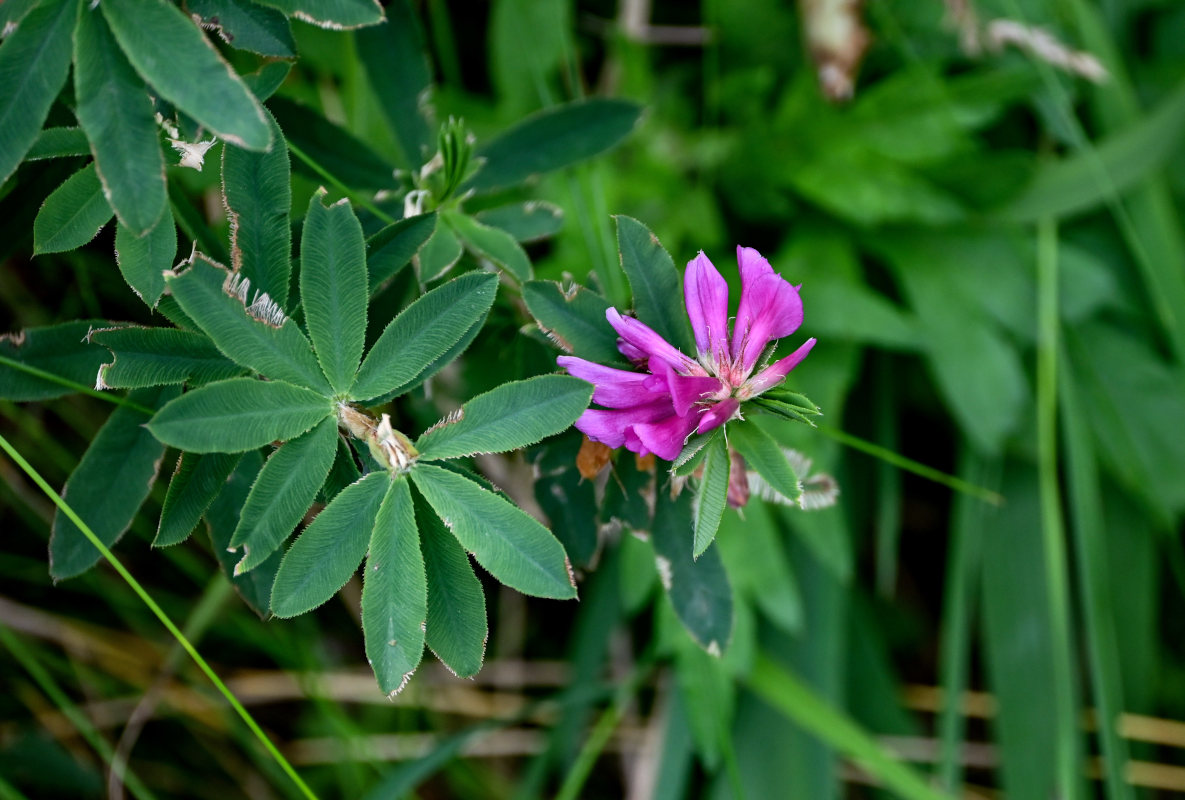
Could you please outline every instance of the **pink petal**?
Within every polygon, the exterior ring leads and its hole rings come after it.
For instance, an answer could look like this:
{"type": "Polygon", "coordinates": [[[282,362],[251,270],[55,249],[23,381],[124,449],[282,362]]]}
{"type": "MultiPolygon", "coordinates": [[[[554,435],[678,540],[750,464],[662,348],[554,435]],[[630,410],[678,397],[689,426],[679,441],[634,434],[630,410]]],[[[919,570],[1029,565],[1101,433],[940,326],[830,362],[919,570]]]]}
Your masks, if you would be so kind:
{"type": "Polygon", "coordinates": [[[752,248],[738,248],[738,258],[742,279],[742,294],[734,327],[731,345],[733,361],[742,376],[747,376],[770,340],[790,335],[801,325],[803,318],[802,304],[797,289],[772,270],[767,261],[752,248]]]}
{"type": "Polygon", "coordinates": [[[696,432],[704,433],[718,427],[733,418],[741,404],[737,398],[729,397],[709,407],[700,420],[696,432]]]}
{"type": "Polygon", "coordinates": [[[626,431],[637,424],[654,422],[674,415],[669,399],[663,399],[635,407],[617,410],[587,409],[575,423],[576,428],[593,440],[614,448],[619,447],[626,443],[626,431]]]}
{"type": "MultiPolygon", "coordinates": [[[[631,317],[624,317],[615,308],[607,308],[606,318],[624,342],[651,358],[657,358],[669,364],[672,368],[682,372],[702,371],[693,361],[670,344],[657,333],[643,323],[631,317]]],[[[619,349],[632,359],[631,355],[619,343],[619,349]]]]}
{"type": "Polygon", "coordinates": [[[656,359],[651,362],[651,368],[655,374],[646,384],[647,388],[653,391],[661,390],[670,395],[676,412],[680,416],[684,416],[694,404],[711,398],[725,388],[725,384],[718,378],[705,376],[687,376],[678,374],[665,363],[656,359]]]}
{"type": "Polygon", "coordinates": [[[716,363],[727,363],[729,359],[728,350],[728,284],[702,251],[687,265],[684,283],[685,303],[695,336],[698,353],[701,357],[708,353],[716,363]]]}
{"type": "Polygon", "coordinates": [[[653,376],[648,374],[627,371],[604,366],[571,356],[562,356],[557,358],[557,363],[572,375],[593,384],[595,388],[592,400],[597,404],[610,408],[625,408],[651,402],[666,395],[665,385],[658,392],[650,391],[646,386],[646,381],[653,376]]]}
{"type": "Polygon", "coordinates": [[[802,361],[815,345],[816,339],[812,337],[792,353],[764,369],[747,382],[742,389],[750,399],[762,393],[783,381],[788,373],[802,361]]]}
{"type": "Polygon", "coordinates": [[[696,428],[698,413],[692,413],[685,416],[673,415],[664,420],[634,425],[632,430],[643,447],[660,458],[671,461],[678,457],[687,438],[696,428]]]}

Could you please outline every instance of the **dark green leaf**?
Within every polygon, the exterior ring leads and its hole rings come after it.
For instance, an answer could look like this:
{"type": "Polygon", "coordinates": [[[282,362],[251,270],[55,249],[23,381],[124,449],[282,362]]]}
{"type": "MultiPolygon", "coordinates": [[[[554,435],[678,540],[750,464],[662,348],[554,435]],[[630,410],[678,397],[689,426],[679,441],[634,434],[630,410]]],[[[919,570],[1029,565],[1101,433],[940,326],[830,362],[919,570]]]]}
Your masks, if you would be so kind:
{"type": "Polygon", "coordinates": [[[618,361],[622,358],[616,346],[617,335],[604,316],[609,304],[601,296],[574,283],[568,292],[556,281],[530,281],[523,285],[523,297],[530,312],[550,339],[564,351],[589,360],[605,363],[618,361]]]}
{"type": "Polygon", "coordinates": [[[274,441],[294,439],[333,413],[333,406],[327,398],[309,390],[279,381],[263,381],[244,377],[219,381],[186,393],[159,411],[148,424],[148,428],[163,442],[189,452],[242,452],[264,446],[274,441]]]}
{"type": "Polygon", "coordinates": [[[80,127],[54,127],[42,130],[25,157],[25,161],[34,161],[44,159],[90,155],[90,150],[88,140],[80,127]]]}
{"type": "Polygon", "coordinates": [[[724,428],[718,428],[707,434],[694,436],[687,441],[678,457],[671,464],[671,473],[679,477],[686,477],[692,475],[703,464],[708,452],[708,445],[718,438],[724,436],[724,428]]]}
{"type": "Polygon", "coordinates": [[[280,10],[286,15],[325,28],[338,30],[376,24],[383,21],[383,11],[377,0],[259,0],[260,4],[280,10]]]}
{"type": "Polygon", "coordinates": [[[184,311],[196,322],[222,352],[232,360],[271,378],[309,387],[329,395],[331,391],[308,341],[295,323],[282,315],[269,298],[258,292],[248,299],[249,285],[238,281],[237,276],[199,256],[188,269],[167,279],[167,284],[184,311]],[[282,319],[278,327],[274,323],[282,319]]]}
{"type": "Polygon", "coordinates": [[[187,7],[191,13],[201,16],[203,27],[215,30],[222,39],[233,47],[272,57],[283,58],[295,58],[296,47],[287,18],[277,10],[262,6],[248,0],[188,0],[187,7]]]}
{"type": "Polygon", "coordinates": [[[802,486],[799,478],[780,447],[772,437],[752,422],[737,422],[729,425],[727,430],[730,444],[737,450],[746,461],[749,468],[756,471],[761,478],[776,492],[792,503],[798,503],[802,493],[802,486]]]}
{"type": "Polygon", "coordinates": [[[733,607],[732,592],[717,549],[709,546],[698,559],[693,557],[692,496],[686,491],[673,501],[666,492],[658,492],[652,538],[659,575],[678,617],[693,638],[711,654],[719,656],[727,647],[731,637],[733,622],[733,607]]]}
{"type": "Polygon", "coordinates": [[[291,270],[291,232],[289,218],[292,200],[291,195],[289,158],[283,135],[271,115],[265,112],[275,145],[268,152],[260,153],[247,150],[228,144],[223,147],[222,164],[222,189],[231,229],[231,256],[233,268],[248,279],[255,290],[265,292],[283,308],[287,308],[291,270]]]}
{"type": "Polygon", "coordinates": [[[5,38],[11,35],[29,12],[38,4],[38,0],[7,0],[0,4],[0,31],[6,31],[5,38]]]}
{"type": "Polygon", "coordinates": [[[440,278],[454,267],[463,254],[463,249],[460,241],[453,230],[448,225],[437,225],[431,236],[418,253],[417,264],[420,282],[427,283],[440,278]]]}
{"type": "Polygon", "coordinates": [[[396,0],[387,6],[388,23],[365,29],[355,34],[357,52],[385,116],[398,141],[408,167],[416,169],[431,157],[432,135],[434,125],[430,102],[432,79],[417,18],[406,0],[396,0]]]}
{"type": "Polygon", "coordinates": [[[392,479],[387,472],[374,472],[343,490],[303,531],[284,556],[274,583],[271,600],[272,613],[281,618],[291,618],[307,612],[325,603],[336,594],[355,572],[365,556],[377,513],[392,479]]]}
{"type": "Polygon", "coordinates": [[[432,235],[437,226],[437,214],[433,212],[400,220],[383,228],[367,239],[366,245],[367,257],[368,283],[371,296],[377,294],[384,284],[400,272],[420,250],[432,235]]]}
{"type": "Polygon", "coordinates": [[[519,242],[532,242],[551,237],[560,231],[564,222],[563,210],[556,205],[543,201],[529,201],[524,203],[510,204],[478,212],[474,217],[483,224],[501,229],[512,235],[519,242]]]}
{"type": "MultiPolygon", "coordinates": [[[[319,112],[282,96],[275,96],[268,100],[268,106],[290,143],[339,180],[354,189],[394,189],[397,185],[393,173],[394,167],[370,147],[346,130],[329,121],[319,112]]],[[[303,161],[298,159],[293,166],[319,182],[325,179],[311,170],[303,161]]]]}
{"type": "Polygon", "coordinates": [[[16,364],[0,363],[0,397],[18,402],[39,401],[62,397],[77,390],[72,386],[93,386],[99,367],[111,357],[106,349],[88,341],[88,334],[92,328],[108,327],[110,323],[99,320],[81,320],[0,335],[0,357],[16,364]]]}
{"type": "Polygon", "coordinates": [[[619,249],[622,267],[628,277],[634,298],[634,308],[639,319],[684,353],[695,353],[694,342],[684,301],[682,280],[670,256],[652,232],[641,223],[629,217],[616,216],[619,249]]]}
{"type": "Polygon", "coordinates": [[[569,428],[587,407],[591,398],[592,388],[587,382],[564,375],[546,375],[525,380],[506,383],[465,403],[457,417],[450,416],[421,436],[415,445],[425,460],[451,459],[480,453],[503,452],[527,446],[569,428]]]}
{"type": "Polygon", "coordinates": [[[156,536],[153,542],[154,547],[170,546],[186,540],[223,488],[243,456],[239,454],[214,453],[210,454],[181,453],[165,497],[156,536]]]}
{"type": "Polygon", "coordinates": [[[328,473],[334,458],[337,437],[336,420],[326,419],[310,432],[282,445],[270,456],[253,484],[242,509],[239,520],[228,546],[236,551],[242,548],[242,556],[235,568],[235,575],[246,573],[266,561],[280,546],[304,517],[328,473]]]}
{"type": "Polygon", "coordinates": [[[154,227],[145,235],[138,238],[121,222],[117,224],[115,244],[116,260],[123,278],[142,300],[151,307],[156,306],[165,288],[164,272],[173,268],[177,250],[177,237],[176,226],[171,211],[166,208],[154,227]]]}
{"type": "Polygon", "coordinates": [[[114,214],[105,196],[93,162],[74,174],[46,198],[34,222],[34,254],[61,252],[78,248],[90,242],[114,214]]]}
{"type": "Polygon", "coordinates": [[[547,529],[508,501],[454,472],[436,466],[420,463],[411,472],[413,482],[464,548],[473,554],[479,563],[501,582],[525,594],[558,599],[571,599],[577,595],[563,548],[547,529]]]}
{"type": "Polygon", "coordinates": [[[167,204],[164,163],[153,107],[145,85],[120,50],[101,13],[88,5],[80,11],[74,38],[76,115],[90,143],[105,196],[121,222],[137,237],[147,234],[161,219],[167,204]]]}
{"type": "Polygon", "coordinates": [[[357,373],[364,345],[367,311],[367,274],[362,229],[348,202],[343,200],[326,207],[323,203],[325,192],[321,189],[311,199],[302,234],[300,283],[307,327],[322,369],[335,391],[344,395],[350,391],[357,373]]]}
{"type": "Polygon", "coordinates": [[[532,266],[524,250],[510,234],[500,229],[486,226],[466,214],[446,211],[443,218],[456,233],[464,245],[475,255],[489,260],[509,273],[520,283],[530,280],[533,276],[532,266]]]}
{"type": "Polygon", "coordinates": [[[693,557],[698,559],[714,539],[726,506],[730,471],[730,459],[727,445],[723,437],[714,437],[705,449],[705,456],[703,462],[703,472],[693,506],[694,515],[694,538],[693,557]]]}
{"type": "Polygon", "coordinates": [[[497,277],[489,273],[470,273],[432,290],[412,304],[394,319],[371,348],[361,366],[352,392],[354,397],[363,401],[381,396],[416,379],[432,362],[453,347],[473,325],[480,325],[493,302],[497,287],[497,277]]]}
{"type": "Polygon", "coordinates": [[[203,334],[172,328],[123,327],[96,330],[91,335],[91,341],[109,349],[115,360],[100,367],[96,383],[101,388],[133,388],[182,383],[201,384],[241,375],[245,370],[222,355],[203,334]]]}
{"type": "Polygon", "coordinates": [[[173,104],[224,140],[254,150],[266,150],[272,143],[269,129],[259,103],[198,27],[178,8],[165,0],[103,0],[100,7],[123,51],[135,69],[161,97],[173,104]]]}
{"type": "MultiPolygon", "coordinates": [[[[155,481],[164,448],[144,427],[144,413],[125,406],[116,409],[94,438],[61,492],[63,498],[106,546],[111,547],[128,528],[155,481]]],[[[50,572],[55,580],[73,577],[89,570],[101,558],[101,554],[67,516],[59,512],[55,515],[50,544],[50,572]]],[[[130,395],[131,401],[155,409],[178,395],[179,389],[172,387],[138,390],[130,395]]]]}
{"type": "Polygon", "coordinates": [[[468,187],[483,192],[515,186],[537,175],[588,159],[614,147],[634,129],[641,115],[641,107],[631,102],[616,99],[594,98],[549,109],[528,118],[478,150],[477,156],[485,159],[484,167],[468,182],[468,187]]]}
{"type": "Polygon", "coordinates": [[[267,101],[276,92],[286,79],[292,68],[292,61],[273,61],[262,66],[255,72],[242,75],[243,81],[260,102],[267,101]]]}
{"type": "Polygon", "coordinates": [[[476,576],[467,553],[417,491],[414,502],[428,588],[426,637],[428,645],[444,665],[459,677],[470,677],[479,671],[483,662],[488,632],[485,598],[480,580],[476,576]]]}
{"type": "Polygon", "coordinates": [[[270,617],[270,600],[272,585],[281,560],[282,552],[274,552],[263,564],[249,572],[241,575],[235,575],[235,564],[238,557],[228,550],[232,534],[238,524],[240,512],[262,465],[262,458],[257,450],[245,454],[221,492],[206,513],[207,527],[213,551],[224,573],[232,582],[239,594],[251,609],[263,619],[270,617]]]}
{"type": "Polygon", "coordinates": [[[15,170],[36,139],[54,100],[65,83],[71,62],[71,33],[75,24],[78,0],[46,0],[25,15],[16,28],[0,45],[0,170],[0,184],[4,183],[15,170]]]}
{"type": "Polygon", "coordinates": [[[391,698],[401,691],[422,659],[428,615],[428,605],[425,563],[420,551],[420,541],[410,488],[406,477],[386,481],[387,490],[373,527],[365,569],[361,604],[367,656],[381,689],[391,698]]]}

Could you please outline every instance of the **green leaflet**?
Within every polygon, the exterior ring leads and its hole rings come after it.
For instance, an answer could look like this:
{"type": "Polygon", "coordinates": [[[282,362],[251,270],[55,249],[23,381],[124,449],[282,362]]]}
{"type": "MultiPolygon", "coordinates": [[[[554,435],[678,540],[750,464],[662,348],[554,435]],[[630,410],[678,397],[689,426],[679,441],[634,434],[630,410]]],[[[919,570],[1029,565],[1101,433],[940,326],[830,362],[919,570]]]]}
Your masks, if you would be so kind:
{"type": "Polygon", "coordinates": [[[53,127],[42,130],[25,156],[25,161],[33,161],[46,159],[88,155],[90,151],[87,138],[80,127],[53,127]]]}
{"type": "MultiPolygon", "coordinates": [[[[116,409],[95,437],[63,488],[62,495],[106,546],[112,546],[128,528],[155,481],[165,446],[155,440],[144,426],[145,414],[124,406],[116,409]]],[[[101,557],[99,552],[64,514],[56,513],[50,541],[50,573],[55,580],[77,576],[93,567],[101,557]]],[[[138,390],[129,396],[133,402],[155,409],[175,397],[180,391],[176,386],[138,390]]]]}
{"type": "Polygon", "coordinates": [[[502,230],[484,225],[468,215],[458,212],[444,211],[444,219],[456,233],[467,248],[476,256],[488,259],[509,273],[521,283],[531,279],[534,275],[530,261],[525,252],[512,235],[502,230]]]}
{"type": "Polygon", "coordinates": [[[372,405],[384,403],[395,397],[407,393],[427,380],[453,361],[472,344],[477,335],[482,329],[485,319],[484,313],[462,336],[459,340],[446,351],[431,362],[412,379],[398,386],[377,399],[369,401],[372,405]]]}
{"type": "Polygon", "coordinates": [[[243,554],[235,569],[236,575],[245,573],[267,560],[291,533],[304,516],[328,473],[335,455],[337,435],[335,419],[324,419],[313,431],[280,446],[268,459],[252,486],[229,544],[235,550],[242,548],[243,554]]]}
{"type": "Polygon", "coordinates": [[[248,279],[255,290],[265,292],[283,308],[287,308],[291,270],[291,232],[289,219],[292,200],[289,157],[282,132],[270,113],[264,111],[275,145],[267,152],[259,153],[227,144],[222,151],[222,189],[231,227],[231,262],[235,269],[248,279]]]}
{"type": "Polygon", "coordinates": [[[145,85],[119,48],[101,13],[88,3],[80,7],[74,40],[76,115],[90,143],[106,197],[121,222],[136,238],[145,235],[160,221],[167,204],[164,163],[153,107],[145,85]]]}
{"type": "Polygon", "coordinates": [[[658,492],[652,538],[659,575],[679,619],[694,639],[711,654],[719,656],[728,646],[733,628],[733,608],[732,591],[717,549],[709,546],[697,559],[692,556],[692,504],[690,494],[685,492],[673,500],[664,492],[658,492]]]}
{"type": "Polygon", "coordinates": [[[186,393],[163,408],[149,421],[148,427],[160,441],[189,452],[244,452],[276,441],[296,438],[333,413],[331,401],[315,392],[278,381],[269,382],[242,377],[216,382],[186,393]]]}
{"type": "Polygon", "coordinates": [[[417,17],[406,0],[397,0],[387,6],[388,23],[359,31],[355,36],[358,54],[382,110],[403,152],[405,165],[414,170],[430,158],[434,124],[429,101],[432,78],[417,17]]]}
{"type": "Polygon", "coordinates": [[[142,300],[151,307],[155,308],[165,288],[165,279],[163,273],[173,267],[178,243],[175,221],[170,210],[166,208],[152,229],[142,237],[138,237],[121,222],[117,224],[115,243],[116,260],[123,278],[142,300]]]}
{"type": "Polygon", "coordinates": [[[741,422],[728,425],[729,442],[747,462],[748,467],[754,470],[769,484],[772,489],[794,503],[798,502],[802,494],[802,487],[799,479],[780,447],[767,433],[752,422],[741,422]]]}
{"type": "Polygon", "coordinates": [[[384,471],[371,473],[340,492],[300,535],[284,556],[273,587],[271,601],[272,612],[278,617],[289,618],[305,613],[325,603],[336,594],[355,572],[365,555],[375,519],[391,481],[390,475],[384,471]]]}
{"type": "Polygon", "coordinates": [[[363,351],[366,327],[368,291],[364,241],[361,227],[348,202],[343,199],[329,207],[323,205],[325,190],[321,189],[311,199],[302,234],[300,284],[306,323],[321,368],[336,392],[346,395],[353,385],[363,351]]]}
{"type": "Polygon", "coordinates": [[[634,299],[634,307],[639,319],[684,353],[695,353],[695,347],[685,306],[681,276],[669,255],[652,232],[646,226],[634,219],[624,216],[616,216],[618,243],[622,267],[629,280],[634,299]]]}
{"type": "Polygon", "coordinates": [[[547,375],[520,381],[506,383],[465,403],[456,421],[450,416],[421,436],[415,444],[424,460],[450,459],[480,453],[503,452],[526,446],[567,429],[587,407],[592,395],[592,387],[585,381],[562,375],[547,375]]]}
{"type": "Polygon", "coordinates": [[[96,330],[90,336],[90,341],[106,347],[114,357],[113,361],[99,368],[97,383],[101,388],[134,388],[181,383],[202,384],[242,375],[245,370],[222,355],[203,334],[172,328],[125,327],[96,330]]]}
{"type": "Polygon", "coordinates": [[[208,454],[182,453],[179,458],[165,497],[156,536],[153,542],[154,547],[170,546],[186,540],[216,498],[243,457],[239,454],[212,453],[208,454]]]}
{"type": "Polygon", "coordinates": [[[386,328],[371,348],[361,366],[351,394],[359,400],[373,399],[411,382],[437,359],[448,351],[475,325],[479,326],[492,305],[497,287],[497,276],[487,273],[469,273],[430,291],[402,311],[386,328]]]}
{"type": "Polygon", "coordinates": [[[283,14],[274,9],[267,8],[249,0],[188,0],[187,5],[189,12],[201,16],[203,26],[213,26],[221,38],[233,47],[276,58],[296,58],[296,46],[288,20],[283,14]]]}
{"type": "Polygon", "coordinates": [[[401,691],[422,659],[428,615],[427,581],[408,479],[401,477],[385,483],[387,490],[373,527],[365,569],[361,606],[367,656],[382,690],[390,697],[401,691]]]}
{"type": "Polygon", "coordinates": [[[181,307],[202,329],[222,352],[234,361],[271,378],[314,389],[328,395],[331,391],[308,341],[295,323],[285,317],[270,299],[254,292],[249,299],[250,287],[225,269],[198,255],[191,267],[179,274],[168,278],[167,283],[181,307]],[[272,324],[282,320],[278,327],[272,324]]]}
{"type": "Polygon", "coordinates": [[[571,599],[577,595],[562,546],[547,529],[508,501],[460,475],[440,467],[420,463],[410,473],[414,483],[461,544],[499,581],[525,594],[558,599],[571,599]]]}
{"type": "Polygon", "coordinates": [[[551,237],[561,230],[564,220],[564,212],[560,207],[545,201],[530,201],[523,203],[515,203],[484,210],[475,214],[475,219],[482,224],[500,229],[510,234],[520,243],[532,242],[551,237]]]}
{"type": "Polygon", "coordinates": [[[159,96],[169,101],[226,141],[255,150],[267,150],[272,143],[269,129],[258,101],[197,26],[178,8],[165,0],[103,0],[100,7],[124,53],[135,69],[159,96]]]}
{"type": "Polygon", "coordinates": [[[93,162],[71,176],[47,197],[34,222],[34,254],[62,252],[78,248],[90,242],[113,216],[114,212],[103,194],[102,187],[93,162]]]}
{"type": "Polygon", "coordinates": [[[641,116],[641,107],[631,102],[613,99],[597,98],[567,104],[540,112],[528,118],[479,149],[475,156],[487,159],[484,165],[465,187],[484,192],[516,186],[537,175],[582,161],[614,147],[632,131],[641,116]]]}
{"type": "Polygon", "coordinates": [[[377,0],[255,0],[262,5],[277,9],[286,15],[325,28],[338,30],[376,24],[383,21],[383,11],[377,0]]]}
{"type": "Polygon", "coordinates": [[[727,503],[727,497],[730,469],[730,459],[725,437],[717,436],[712,439],[705,448],[705,456],[703,460],[703,472],[695,499],[694,508],[694,534],[693,557],[698,559],[714,539],[727,503]]]}
{"type": "Polygon", "coordinates": [[[426,643],[446,667],[459,677],[468,677],[477,673],[483,663],[488,632],[485,598],[481,583],[474,571],[468,555],[421,495],[415,492],[414,504],[428,589],[426,643]]]}
{"type": "Polygon", "coordinates": [[[438,224],[430,238],[425,242],[418,255],[418,272],[420,283],[426,284],[442,277],[455,266],[463,254],[462,244],[450,226],[438,224]]]}
{"type": "Polygon", "coordinates": [[[263,463],[262,457],[258,451],[251,451],[243,456],[239,464],[205,514],[208,533],[213,552],[224,574],[231,580],[237,591],[250,608],[263,619],[270,617],[270,598],[272,586],[281,558],[281,552],[275,552],[262,564],[249,572],[240,575],[235,573],[235,564],[238,556],[228,550],[231,537],[239,521],[240,512],[263,463]]]}
{"type": "Polygon", "coordinates": [[[607,301],[592,291],[576,284],[567,292],[556,281],[530,281],[523,285],[523,297],[531,314],[553,342],[565,352],[600,363],[620,361],[622,357],[616,346],[617,335],[606,319],[605,313],[609,306],[607,301]]]}
{"type": "Polygon", "coordinates": [[[98,320],[79,320],[50,326],[29,328],[19,332],[0,334],[0,358],[21,366],[0,362],[0,398],[21,402],[46,400],[64,396],[77,390],[70,385],[92,386],[99,367],[111,357],[106,348],[87,342],[90,329],[110,326],[109,322],[98,320]],[[26,371],[22,366],[37,373],[26,371]]]}
{"type": "Polygon", "coordinates": [[[366,244],[368,283],[371,296],[377,294],[384,284],[400,272],[420,250],[432,235],[437,226],[437,214],[432,212],[399,220],[383,228],[368,238],[366,244]]]}
{"type": "Polygon", "coordinates": [[[258,70],[241,76],[244,82],[255,96],[262,102],[267,100],[276,92],[286,79],[292,68],[292,61],[274,61],[262,65],[258,70]]]}
{"type": "Polygon", "coordinates": [[[78,0],[46,0],[27,13],[16,28],[0,45],[0,123],[0,185],[10,177],[35,141],[54,101],[66,81],[71,61],[71,33],[75,23],[78,0]]]}

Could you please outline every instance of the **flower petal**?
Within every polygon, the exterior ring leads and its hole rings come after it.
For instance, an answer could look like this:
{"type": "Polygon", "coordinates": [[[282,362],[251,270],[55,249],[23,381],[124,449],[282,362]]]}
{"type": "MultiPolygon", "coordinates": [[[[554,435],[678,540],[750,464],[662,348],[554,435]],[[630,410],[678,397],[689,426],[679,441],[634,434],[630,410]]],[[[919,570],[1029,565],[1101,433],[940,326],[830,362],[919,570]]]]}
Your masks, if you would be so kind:
{"type": "Polygon", "coordinates": [[[653,391],[663,391],[671,397],[676,413],[680,416],[685,416],[694,404],[711,398],[726,389],[725,384],[718,378],[706,376],[687,376],[678,374],[665,362],[654,359],[651,363],[651,368],[654,374],[647,382],[646,387],[653,391]]]}
{"type": "Polygon", "coordinates": [[[816,339],[812,337],[792,353],[759,372],[743,386],[741,392],[748,398],[755,397],[782,382],[788,373],[802,361],[815,345],[816,339]]]}
{"type": "MultiPolygon", "coordinates": [[[[671,345],[657,333],[643,323],[631,317],[624,317],[613,307],[606,309],[606,318],[624,342],[651,358],[657,358],[667,363],[676,370],[682,372],[704,374],[703,370],[694,361],[671,345]]],[[[628,357],[632,356],[619,343],[619,348],[628,357]]]]}
{"type": "Polygon", "coordinates": [[[682,450],[688,436],[695,430],[699,414],[695,412],[684,416],[673,415],[660,421],[636,424],[631,429],[646,450],[667,461],[672,461],[678,457],[682,450]]]}
{"type": "Polygon", "coordinates": [[[684,283],[685,303],[694,333],[699,357],[709,354],[714,363],[721,364],[729,362],[728,337],[728,284],[701,250],[697,257],[689,262],[686,269],[684,283]]]}
{"type": "Polygon", "coordinates": [[[797,289],[774,271],[767,261],[751,248],[738,247],[738,260],[742,281],[742,293],[734,326],[731,347],[734,365],[742,378],[751,371],[762,351],[770,340],[790,335],[801,325],[803,318],[802,303],[797,289]]]}
{"type": "Polygon", "coordinates": [[[650,402],[660,399],[667,394],[665,387],[656,392],[647,388],[646,382],[654,376],[648,374],[627,371],[604,366],[571,356],[562,356],[557,358],[557,363],[572,375],[593,384],[595,388],[592,400],[596,404],[610,408],[625,408],[650,402]]]}
{"type": "Polygon", "coordinates": [[[617,410],[587,409],[576,422],[575,427],[594,441],[616,448],[626,444],[626,431],[640,423],[649,423],[675,416],[669,399],[663,399],[635,407],[617,410]]]}
{"type": "Polygon", "coordinates": [[[700,419],[697,429],[697,433],[704,433],[722,425],[733,418],[740,406],[740,402],[737,398],[729,397],[709,407],[700,419]]]}

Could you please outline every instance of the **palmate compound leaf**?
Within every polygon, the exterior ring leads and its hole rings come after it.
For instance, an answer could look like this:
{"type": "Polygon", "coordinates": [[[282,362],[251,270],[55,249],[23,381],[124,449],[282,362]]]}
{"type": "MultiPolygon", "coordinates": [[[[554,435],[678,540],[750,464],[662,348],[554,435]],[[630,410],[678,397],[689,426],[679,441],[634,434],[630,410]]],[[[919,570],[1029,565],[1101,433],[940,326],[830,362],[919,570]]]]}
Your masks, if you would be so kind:
{"type": "Polygon", "coordinates": [[[703,471],[693,505],[694,531],[693,557],[698,559],[713,541],[720,524],[726,505],[730,471],[730,460],[727,443],[724,436],[716,436],[707,444],[703,461],[703,471]]]}
{"type": "Polygon", "coordinates": [[[277,441],[287,441],[300,436],[334,413],[330,399],[309,390],[279,381],[262,381],[252,378],[240,377],[216,382],[188,392],[162,408],[148,423],[148,428],[160,441],[182,450],[198,453],[220,452],[231,453],[255,449],[277,441]]]}
{"type": "Polygon", "coordinates": [[[121,223],[137,237],[147,234],[161,219],[167,204],[164,161],[152,103],[143,80],[138,76],[117,44],[101,12],[91,3],[80,9],[74,37],[76,115],[90,143],[105,194],[121,223]]]}
{"type": "Polygon", "coordinates": [[[158,96],[168,101],[226,141],[255,150],[267,150],[272,144],[270,132],[260,104],[204,34],[186,14],[166,0],[103,0],[100,8],[123,52],[136,70],[158,96]]]}
{"type": "Polygon", "coordinates": [[[456,473],[430,464],[418,463],[410,473],[416,487],[466,550],[499,581],[525,594],[558,599],[575,599],[576,591],[567,558],[561,545],[546,528],[505,499],[456,473]]]}
{"type": "Polygon", "coordinates": [[[321,370],[308,340],[296,325],[265,295],[248,297],[252,290],[248,284],[237,280],[238,276],[198,254],[191,266],[179,274],[166,278],[169,288],[183,310],[228,358],[267,377],[312,389],[328,396],[333,392],[321,370]]]}
{"type": "Polygon", "coordinates": [[[235,574],[242,574],[265,562],[292,532],[304,516],[331,468],[336,450],[337,426],[334,418],[326,418],[313,430],[280,446],[268,459],[251,488],[229,545],[234,550],[242,549],[243,555],[235,569],[235,574]]]}
{"type": "Polygon", "coordinates": [[[467,554],[419,491],[414,491],[415,513],[429,591],[428,598],[426,642],[439,660],[458,677],[470,677],[479,671],[483,663],[488,632],[484,591],[467,554]]]}
{"type": "Polygon", "coordinates": [[[187,539],[216,498],[243,457],[242,454],[213,453],[201,454],[183,452],[179,458],[165,497],[153,547],[171,546],[187,539]]]}
{"type": "Polygon", "coordinates": [[[223,356],[202,333],[173,328],[129,326],[96,330],[90,334],[90,341],[108,348],[111,361],[98,369],[97,388],[131,388],[184,383],[198,385],[242,375],[246,370],[223,356]]]}
{"type": "MultiPolygon", "coordinates": [[[[62,496],[106,546],[112,546],[128,528],[155,481],[164,448],[144,427],[145,414],[128,406],[121,406],[115,410],[93,440],[64,487],[62,496]]],[[[50,544],[50,572],[55,580],[76,576],[90,569],[101,557],[99,552],[71,520],[60,512],[55,515],[50,544]]],[[[177,396],[179,387],[158,387],[131,392],[129,400],[154,409],[177,396]]]]}
{"type": "Polygon", "coordinates": [[[368,301],[365,245],[361,226],[347,200],[341,200],[328,207],[324,205],[325,191],[322,187],[311,199],[303,228],[301,251],[300,287],[307,327],[323,372],[336,392],[343,394],[349,392],[354,382],[364,347],[368,301]]]}
{"type": "Polygon", "coordinates": [[[415,444],[423,460],[451,459],[480,453],[504,452],[524,447],[567,429],[587,407],[591,399],[592,386],[584,381],[564,375],[546,375],[504,384],[465,403],[457,415],[448,417],[421,436],[415,444]]]}
{"type": "Polygon", "coordinates": [[[272,590],[271,607],[274,614],[282,618],[290,618],[307,612],[327,602],[352,576],[365,556],[380,505],[392,482],[390,474],[385,471],[373,472],[342,490],[299,536],[284,556],[272,590]]]}
{"type": "Polygon", "coordinates": [[[751,421],[732,424],[728,426],[729,441],[745,460],[749,468],[755,470],[771,488],[793,503],[799,503],[803,491],[801,483],[792,466],[775,440],[751,421]]]}
{"type": "Polygon", "coordinates": [[[438,358],[450,350],[475,325],[480,325],[492,305],[497,290],[497,276],[490,273],[469,273],[432,290],[407,307],[386,328],[371,348],[361,366],[351,394],[358,400],[365,401],[384,396],[396,388],[409,384],[438,358]]]}
{"type": "Polygon", "coordinates": [[[361,610],[367,656],[381,688],[390,698],[402,690],[422,659],[428,615],[428,585],[408,479],[402,476],[386,482],[387,490],[373,527],[364,574],[361,610]]]}

